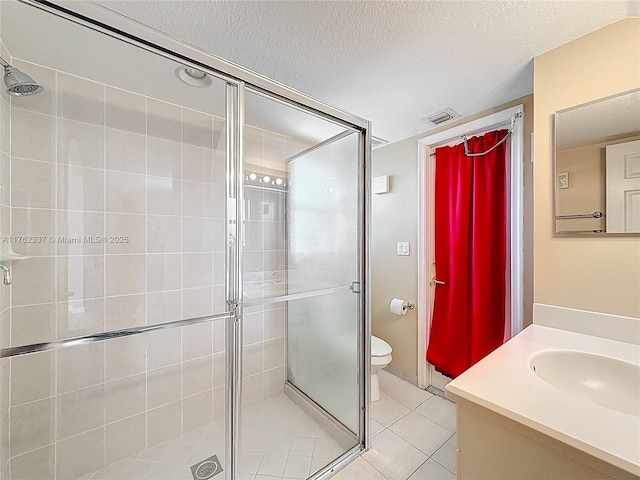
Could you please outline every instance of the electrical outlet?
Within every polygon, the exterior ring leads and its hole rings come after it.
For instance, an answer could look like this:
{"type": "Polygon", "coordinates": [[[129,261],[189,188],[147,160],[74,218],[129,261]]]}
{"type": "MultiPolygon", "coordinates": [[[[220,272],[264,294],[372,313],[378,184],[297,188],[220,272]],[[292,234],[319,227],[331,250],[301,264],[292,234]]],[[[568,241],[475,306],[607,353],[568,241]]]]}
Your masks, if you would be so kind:
{"type": "Polygon", "coordinates": [[[400,256],[409,256],[409,242],[397,242],[397,255],[400,256]]]}

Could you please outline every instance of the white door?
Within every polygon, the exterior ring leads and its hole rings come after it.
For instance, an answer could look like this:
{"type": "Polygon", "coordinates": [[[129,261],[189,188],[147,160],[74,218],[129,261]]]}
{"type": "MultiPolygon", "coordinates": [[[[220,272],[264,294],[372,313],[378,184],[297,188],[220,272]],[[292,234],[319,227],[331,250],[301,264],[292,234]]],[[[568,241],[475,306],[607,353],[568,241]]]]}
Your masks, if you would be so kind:
{"type": "Polygon", "coordinates": [[[610,233],[640,233],[640,140],[618,144],[606,146],[606,231],[610,233]]]}

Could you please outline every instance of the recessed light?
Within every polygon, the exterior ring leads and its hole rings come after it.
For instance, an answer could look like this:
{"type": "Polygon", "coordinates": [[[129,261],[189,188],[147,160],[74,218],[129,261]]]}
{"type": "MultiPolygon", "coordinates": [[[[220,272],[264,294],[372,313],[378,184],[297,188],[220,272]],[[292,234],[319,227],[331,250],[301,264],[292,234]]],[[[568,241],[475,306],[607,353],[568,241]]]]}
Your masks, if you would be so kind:
{"type": "Polygon", "coordinates": [[[191,86],[200,88],[205,87],[211,84],[211,77],[204,72],[198,69],[187,67],[182,66],[177,68],[175,72],[177,77],[182,81],[187,84],[191,86]]]}

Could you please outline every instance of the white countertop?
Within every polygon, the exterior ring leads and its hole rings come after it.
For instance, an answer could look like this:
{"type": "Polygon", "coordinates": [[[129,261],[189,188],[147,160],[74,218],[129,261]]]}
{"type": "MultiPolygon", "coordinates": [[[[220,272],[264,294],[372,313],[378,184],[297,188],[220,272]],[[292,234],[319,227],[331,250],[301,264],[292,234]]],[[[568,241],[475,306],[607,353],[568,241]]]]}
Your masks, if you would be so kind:
{"type": "Polygon", "coordinates": [[[446,387],[447,395],[456,401],[463,399],[477,404],[634,474],[640,475],[640,417],[608,409],[564,392],[543,381],[530,369],[530,360],[533,355],[543,350],[555,349],[576,350],[605,356],[640,365],[640,345],[632,344],[564,330],[536,325],[532,325],[455,379],[446,387]]]}

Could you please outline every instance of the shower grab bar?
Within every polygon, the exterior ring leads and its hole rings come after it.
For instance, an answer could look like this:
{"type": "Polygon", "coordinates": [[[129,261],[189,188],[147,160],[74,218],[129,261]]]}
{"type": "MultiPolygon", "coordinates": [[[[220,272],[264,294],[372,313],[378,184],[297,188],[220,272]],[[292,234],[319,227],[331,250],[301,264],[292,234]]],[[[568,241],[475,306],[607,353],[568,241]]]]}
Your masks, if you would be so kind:
{"type": "MultiPolygon", "coordinates": [[[[230,312],[199,317],[132,328],[106,332],[54,341],[0,349],[0,358],[7,358],[27,354],[53,350],[125,337],[154,331],[174,328],[230,318],[232,316],[230,312]]],[[[268,298],[243,302],[243,306],[248,307],[301,299],[341,292],[351,291],[349,286],[345,286],[268,298]]]]}
{"type": "Polygon", "coordinates": [[[594,211],[594,212],[586,214],[578,214],[560,215],[556,215],[555,219],[569,219],[590,218],[601,218],[605,215],[600,211],[594,211]]]}
{"type": "Polygon", "coordinates": [[[168,329],[230,318],[230,313],[219,314],[192,318],[188,319],[126,329],[105,332],[96,334],[70,338],[48,342],[15,347],[6,348],[0,349],[0,358],[8,358],[26,354],[53,350],[85,344],[93,343],[117,338],[121,338],[153,331],[168,329]]]}

